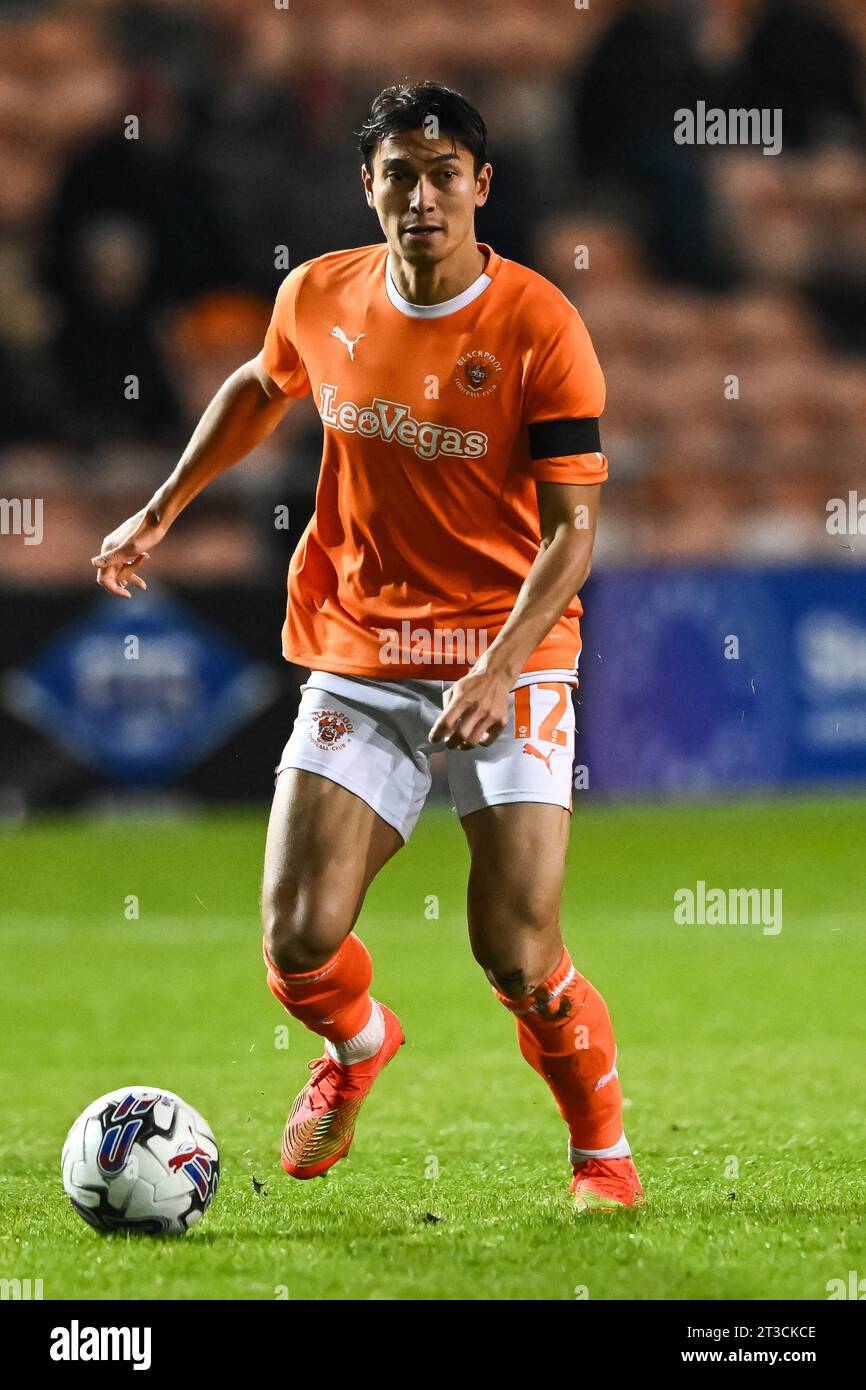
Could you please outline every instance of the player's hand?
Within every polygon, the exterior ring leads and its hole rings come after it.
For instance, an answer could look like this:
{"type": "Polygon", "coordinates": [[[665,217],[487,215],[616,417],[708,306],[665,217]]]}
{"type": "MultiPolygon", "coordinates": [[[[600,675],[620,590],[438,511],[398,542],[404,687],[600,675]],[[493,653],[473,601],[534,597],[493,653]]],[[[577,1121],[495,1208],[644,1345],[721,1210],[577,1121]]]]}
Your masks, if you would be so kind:
{"type": "Polygon", "coordinates": [[[438,717],[429,733],[429,740],[434,743],[443,739],[447,748],[468,750],[477,747],[487,747],[499,736],[508,721],[509,695],[512,682],[508,676],[492,672],[482,665],[454,683],[445,693],[442,714],[438,717]]]}
{"type": "Polygon", "coordinates": [[[132,598],[128,587],[130,583],[146,591],[147,585],[140,575],[135,572],[137,566],[149,556],[149,552],[164,536],[165,528],[158,523],[155,513],[146,507],[124,522],[104,539],[99,555],[92,557],[91,562],[97,571],[97,583],[117,597],[132,598]]]}

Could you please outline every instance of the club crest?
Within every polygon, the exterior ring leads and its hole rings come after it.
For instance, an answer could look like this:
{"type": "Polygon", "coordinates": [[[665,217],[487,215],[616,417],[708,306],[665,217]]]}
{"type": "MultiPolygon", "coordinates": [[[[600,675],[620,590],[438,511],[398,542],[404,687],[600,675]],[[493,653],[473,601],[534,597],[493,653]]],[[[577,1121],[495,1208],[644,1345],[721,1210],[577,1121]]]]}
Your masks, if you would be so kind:
{"type": "Polygon", "coordinates": [[[464,395],[482,397],[492,394],[498,387],[497,376],[502,370],[500,361],[492,354],[481,350],[474,350],[461,356],[457,361],[457,372],[453,380],[464,395]]]}
{"type": "Polygon", "coordinates": [[[353,724],[343,712],[335,709],[322,709],[315,712],[312,717],[312,726],[309,739],[318,747],[328,751],[338,751],[346,746],[353,729],[353,724]]]}

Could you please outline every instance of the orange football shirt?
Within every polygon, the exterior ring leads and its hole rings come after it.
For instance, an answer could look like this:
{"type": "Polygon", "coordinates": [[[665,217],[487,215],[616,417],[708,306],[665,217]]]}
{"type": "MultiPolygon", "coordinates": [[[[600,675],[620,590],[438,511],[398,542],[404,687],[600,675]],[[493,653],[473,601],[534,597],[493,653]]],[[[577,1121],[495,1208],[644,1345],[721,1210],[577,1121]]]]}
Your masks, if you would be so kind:
{"type": "MultiPolygon", "coordinates": [[[[607,479],[608,468],[597,438],[597,419],[604,407],[605,383],[587,331],[575,307],[544,277],[480,244],[488,280],[443,306],[409,306],[386,279],[388,246],[384,243],[320,256],[293,269],[280,286],[262,354],[263,367],[286,394],[298,398],[312,392],[324,425],[324,445],[314,513],[290,562],[282,651],[287,660],[309,668],[381,679],[457,679],[466,673],[507,620],[541,543],[535,480],[593,484],[607,479]],[[548,447],[551,457],[532,457],[548,447]]],[[[524,665],[524,671],[574,671],[580,648],[581,605],[577,597],[524,665]]]]}

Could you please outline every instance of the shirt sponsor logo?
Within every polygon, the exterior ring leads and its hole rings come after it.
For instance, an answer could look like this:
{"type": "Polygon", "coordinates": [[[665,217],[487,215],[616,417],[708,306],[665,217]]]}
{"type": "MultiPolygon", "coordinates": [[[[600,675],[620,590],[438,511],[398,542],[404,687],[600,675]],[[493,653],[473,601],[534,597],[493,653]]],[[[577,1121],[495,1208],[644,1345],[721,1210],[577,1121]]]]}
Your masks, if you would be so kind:
{"type": "Polygon", "coordinates": [[[488,435],[478,431],[463,432],[455,427],[414,419],[409,405],[377,397],[367,406],[360,406],[350,400],[337,404],[338,387],[324,382],[320,386],[320,414],[323,424],[350,434],[357,434],[369,438],[381,438],[384,442],[401,444],[412,449],[420,457],[427,460],[443,455],[461,458],[476,458],[487,453],[488,435]]]}

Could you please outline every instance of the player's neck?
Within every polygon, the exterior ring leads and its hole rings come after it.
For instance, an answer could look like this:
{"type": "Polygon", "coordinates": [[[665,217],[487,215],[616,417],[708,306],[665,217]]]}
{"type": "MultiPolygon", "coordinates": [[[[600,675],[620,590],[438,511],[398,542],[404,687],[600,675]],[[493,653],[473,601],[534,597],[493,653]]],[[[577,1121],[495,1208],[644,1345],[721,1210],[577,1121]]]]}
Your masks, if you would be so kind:
{"type": "Polygon", "coordinates": [[[415,265],[398,256],[391,250],[389,260],[391,275],[398,292],[408,303],[425,306],[443,303],[459,295],[476,281],[485,268],[485,257],[472,237],[441,262],[425,266],[415,265]]]}

